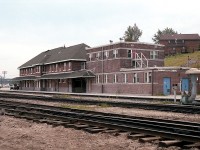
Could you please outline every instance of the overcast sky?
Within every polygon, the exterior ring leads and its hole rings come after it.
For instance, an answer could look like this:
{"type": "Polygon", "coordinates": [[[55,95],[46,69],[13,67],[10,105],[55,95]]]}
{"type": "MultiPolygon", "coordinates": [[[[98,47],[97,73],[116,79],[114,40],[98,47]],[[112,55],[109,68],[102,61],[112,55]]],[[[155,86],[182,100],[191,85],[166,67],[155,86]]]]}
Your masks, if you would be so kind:
{"type": "Polygon", "coordinates": [[[120,0],[0,0],[0,76],[4,70],[8,72],[6,76],[10,78],[18,76],[18,67],[30,59],[43,51],[62,46],[69,46],[74,44],[85,43],[92,47],[108,43],[110,39],[115,42],[119,41],[119,38],[123,36],[125,31],[129,25],[133,26],[135,22],[143,32],[143,33],[140,39],[141,42],[148,42],[152,43],[152,36],[159,30],[168,27],[172,28],[180,33],[200,33],[200,13],[199,9],[200,5],[200,0],[120,0]]]}

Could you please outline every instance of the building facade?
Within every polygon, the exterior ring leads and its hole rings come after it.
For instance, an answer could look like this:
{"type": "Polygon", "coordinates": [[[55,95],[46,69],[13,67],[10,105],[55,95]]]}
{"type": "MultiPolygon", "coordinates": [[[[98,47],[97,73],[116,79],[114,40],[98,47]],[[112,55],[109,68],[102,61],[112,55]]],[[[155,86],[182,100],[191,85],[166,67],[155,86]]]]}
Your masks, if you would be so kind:
{"type": "MultiPolygon", "coordinates": [[[[120,42],[116,43],[112,43],[91,48],[85,44],[81,44],[69,47],[62,47],[46,51],[40,54],[19,67],[20,72],[20,76],[14,79],[20,82],[20,89],[25,90],[50,91],[67,92],[74,92],[99,93],[122,94],[153,95],[168,95],[173,93],[172,87],[175,85],[179,86],[179,91],[189,91],[190,86],[188,77],[184,72],[190,68],[184,67],[164,67],[164,57],[165,53],[164,49],[164,45],[136,42],[120,42]]],[[[198,85],[199,87],[199,80],[198,85]]]]}
{"type": "Polygon", "coordinates": [[[89,46],[84,44],[75,45],[70,47],[61,47],[43,52],[19,67],[20,76],[13,79],[19,82],[20,90],[46,91],[69,92],[86,92],[86,83],[88,78],[95,78],[94,74],[91,72],[86,70],[86,53],[85,48],[89,46]]]}
{"type": "Polygon", "coordinates": [[[159,43],[165,45],[165,56],[169,55],[173,55],[179,53],[189,53],[200,50],[200,36],[197,34],[167,34],[162,36],[161,36],[159,40],[159,43]]]}

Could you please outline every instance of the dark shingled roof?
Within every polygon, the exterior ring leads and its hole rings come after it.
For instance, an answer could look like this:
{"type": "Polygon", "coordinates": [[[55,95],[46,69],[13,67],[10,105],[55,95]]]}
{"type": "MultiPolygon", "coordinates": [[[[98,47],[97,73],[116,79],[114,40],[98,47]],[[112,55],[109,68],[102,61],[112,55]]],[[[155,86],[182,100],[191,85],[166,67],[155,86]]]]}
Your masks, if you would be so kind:
{"type": "Polygon", "coordinates": [[[174,39],[181,40],[200,40],[200,36],[197,34],[164,34],[166,35],[162,35],[160,38],[160,40],[170,40],[174,39]]]}
{"type": "Polygon", "coordinates": [[[46,64],[54,62],[60,62],[66,60],[74,60],[72,59],[79,60],[86,60],[86,52],[85,48],[90,46],[83,43],[81,44],[80,44],[68,47],[61,47],[50,50],[45,51],[36,56],[24,64],[19,67],[20,68],[22,68],[32,66],[39,64],[46,64]]]}

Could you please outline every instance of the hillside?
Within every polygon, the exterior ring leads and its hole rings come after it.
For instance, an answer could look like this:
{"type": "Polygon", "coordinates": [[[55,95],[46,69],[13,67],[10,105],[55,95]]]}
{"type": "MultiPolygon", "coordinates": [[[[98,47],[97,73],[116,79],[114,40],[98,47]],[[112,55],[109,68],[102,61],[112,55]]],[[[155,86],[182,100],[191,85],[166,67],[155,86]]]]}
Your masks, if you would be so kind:
{"type": "Polygon", "coordinates": [[[197,51],[193,53],[182,54],[178,54],[173,56],[169,56],[165,58],[164,62],[165,66],[178,66],[187,67],[188,65],[188,61],[189,63],[189,67],[191,67],[200,68],[200,51],[197,51]],[[189,62],[188,60],[189,57],[189,62]]]}

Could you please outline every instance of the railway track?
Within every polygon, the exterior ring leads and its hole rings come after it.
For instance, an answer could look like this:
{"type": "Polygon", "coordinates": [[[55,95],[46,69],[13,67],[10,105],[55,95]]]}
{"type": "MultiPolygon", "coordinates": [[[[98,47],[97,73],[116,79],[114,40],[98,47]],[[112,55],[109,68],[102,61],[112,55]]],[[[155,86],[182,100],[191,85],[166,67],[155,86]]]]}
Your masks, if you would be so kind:
{"type": "Polygon", "coordinates": [[[44,96],[28,95],[11,94],[7,93],[1,93],[0,96],[0,98],[14,98],[26,99],[31,99],[43,101],[58,102],[62,102],[79,104],[88,105],[104,105],[116,107],[131,108],[136,108],[150,110],[166,111],[171,112],[183,113],[196,114],[200,114],[200,106],[198,105],[188,105],[170,104],[164,104],[148,103],[130,102],[123,102],[111,101],[95,100],[77,99],[65,98],[44,96]]]}
{"type": "Polygon", "coordinates": [[[200,146],[200,123],[176,121],[150,118],[131,116],[106,113],[84,110],[57,107],[44,105],[25,103],[8,101],[6,100],[0,100],[0,107],[6,115],[9,115],[17,117],[31,120],[42,123],[48,123],[56,126],[61,125],[65,127],[72,127],[77,129],[81,129],[87,131],[91,133],[105,132],[109,132],[119,134],[122,132],[126,132],[128,137],[132,139],[138,139],[141,141],[153,141],[158,140],[160,146],[167,146],[176,145],[187,148],[200,146]]]}

